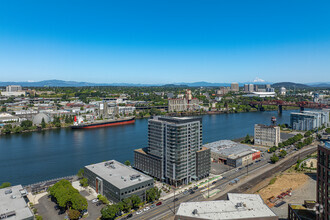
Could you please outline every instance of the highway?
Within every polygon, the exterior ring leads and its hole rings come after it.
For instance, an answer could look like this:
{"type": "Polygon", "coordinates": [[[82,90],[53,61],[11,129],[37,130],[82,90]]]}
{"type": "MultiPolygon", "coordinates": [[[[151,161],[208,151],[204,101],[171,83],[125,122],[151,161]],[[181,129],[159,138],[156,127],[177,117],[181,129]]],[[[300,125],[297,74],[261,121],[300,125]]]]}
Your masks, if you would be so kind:
{"type": "MultiPolygon", "coordinates": [[[[259,183],[265,179],[270,177],[274,174],[285,170],[295,164],[298,158],[302,158],[316,151],[316,146],[306,148],[299,151],[294,151],[286,157],[291,158],[281,163],[281,161],[274,165],[265,160],[256,163],[249,167],[249,174],[252,174],[257,171],[261,169],[266,170],[266,168],[273,167],[260,174],[237,187],[236,187],[229,191],[231,193],[242,193],[259,183]]],[[[178,208],[180,203],[184,202],[203,201],[207,200],[203,196],[200,188],[194,192],[196,193],[184,195],[183,193],[176,195],[179,201],[173,202],[173,198],[162,201],[162,205],[156,207],[146,212],[144,212],[138,215],[134,213],[132,219],[158,219],[167,218],[174,215],[178,208]]],[[[222,176],[226,177],[217,181],[211,189],[219,189],[222,191],[233,179],[237,178],[241,179],[242,177],[246,176],[247,172],[246,167],[237,171],[234,169],[227,173],[222,176]]],[[[209,200],[220,200],[227,199],[226,193],[218,197],[210,198],[209,200]]]]}

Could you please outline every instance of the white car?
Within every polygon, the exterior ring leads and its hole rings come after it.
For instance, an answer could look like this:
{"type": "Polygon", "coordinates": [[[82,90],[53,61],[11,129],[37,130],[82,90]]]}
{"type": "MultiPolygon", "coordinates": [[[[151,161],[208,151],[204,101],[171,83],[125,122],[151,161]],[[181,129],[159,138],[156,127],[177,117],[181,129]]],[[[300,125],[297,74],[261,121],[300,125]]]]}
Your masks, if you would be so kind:
{"type": "Polygon", "coordinates": [[[92,203],[96,203],[100,200],[97,199],[94,199],[93,198],[92,203]]]}
{"type": "Polygon", "coordinates": [[[150,207],[146,207],[142,210],[145,211],[151,210],[150,209],[150,207]]]}
{"type": "Polygon", "coordinates": [[[144,210],[140,210],[135,213],[138,214],[138,215],[142,213],[143,211],[144,210]]]}

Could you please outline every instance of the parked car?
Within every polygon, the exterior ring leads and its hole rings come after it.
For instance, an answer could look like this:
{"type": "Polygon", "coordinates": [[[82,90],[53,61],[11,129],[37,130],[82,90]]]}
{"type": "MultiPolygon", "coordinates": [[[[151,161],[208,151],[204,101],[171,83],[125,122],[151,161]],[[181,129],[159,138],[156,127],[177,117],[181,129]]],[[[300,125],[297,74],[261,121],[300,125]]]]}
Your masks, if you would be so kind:
{"type": "Polygon", "coordinates": [[[60,209],[58,213],[58,215],[61,215],[65,213],[67,211],[64,209],[60,209]]]}
{"type": "Polygon", "coordinates": [[[155,205],[158,206],[162,205],[162,202],[159,202],[155,205]]]}
{"type": "Polygon", "coordinates": [[[99,201],[96,197],[96,199],[94,199],[93,198],[92,203],[97,203],[99,201]]]}
{"type": "Polygon", "coordinates": [[[145,211],[151,210],[150,209],[150,207],[146,207],[142,210],[145,211]]]}
{"type": "Polygon", "coordinates": [[[196,192],[192,190],[190,193],[190,194],[194,194],[196,192]]]}
{"type": "Polygon", "coordinates": [[[216,181],[213,181],[212,184],[213,185],[217,183],[216,181]]]}
{"type": "Polygon", "coordinates": [[[132,217],[134,215],[131,213],[126,216],[127,219],[132,217]]]}
{"type": "Polygon", "coordinates": [[[174,202],[178,201],[178,198],[176,198],[172,201],[174,202]]]}
{"type": "Polygon", "coordinates": [[[99,201],[96,203],[96,206],[100,206],[103,202],[99,201]]]}
{"type": "Polygon", "coordinates": [[[154,204],[153,203],[150,207],[151,209],[157,206],[154,204]]]}
{"type": "Polygon", "coordinates": [[[192,189],[197,190],[198,188],[198,186],[196,186],[192,189]]]}
{"type": "Polygon", "coordinates": [[[140,210],[136,212],[137,215],[141,214],[143,211],[144,210],[140,210]]]}

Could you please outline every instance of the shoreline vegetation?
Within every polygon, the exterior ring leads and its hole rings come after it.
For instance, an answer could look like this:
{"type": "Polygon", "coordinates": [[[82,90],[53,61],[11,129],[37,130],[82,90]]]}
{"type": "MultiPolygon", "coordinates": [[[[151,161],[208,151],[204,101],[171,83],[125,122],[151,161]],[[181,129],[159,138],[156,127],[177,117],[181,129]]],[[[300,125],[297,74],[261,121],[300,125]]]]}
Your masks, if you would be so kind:
{"type": "MultiPolygon", "coordinates": [[[[7,135],[12,134],[27,133],[31,132],[51,130],[63,128],[68,128],[72,125],[73,121],[73,116],[68,116],[63,119],[66,122],[61,122],[60,117],[55,117],[53,122],[48,123],[48,124],[43,121],[39,126],[33,125],[32,121],[28,120],[24,121],[19,125],[12,125],[12,123],[6,124],[2,129],[0,135],[7,135]]],[[[226,111],[206,111],[184,112],[180,112],[164,113],[161,115],[174,116],[178,117],[183,116],[194,116],[207,115],[228,114],[243,113],[254,112],[258,112],[258,109],[240,110],[235,110],[231,109],[226,111]]],[[[144,114],[136,114],[134,118],[139,119],[150,118],[152,115],[148,113],[144,114]]],[[[270,106],[270,108],[267,108],[263,111],[274,111],[278,108],[274,108],[274,106],[270,106]]],[[[289,110],[300,109],[296,107],[290,107],[282,110],[289,110]]]]}

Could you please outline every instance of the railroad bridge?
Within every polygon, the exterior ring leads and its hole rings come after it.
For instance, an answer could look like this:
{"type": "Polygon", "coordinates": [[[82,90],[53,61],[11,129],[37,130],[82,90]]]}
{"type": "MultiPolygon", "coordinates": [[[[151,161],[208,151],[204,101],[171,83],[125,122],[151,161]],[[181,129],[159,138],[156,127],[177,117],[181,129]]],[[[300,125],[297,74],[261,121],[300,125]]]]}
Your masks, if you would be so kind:
{"type": "Polygon", "coordinates": [[[281,114],[282,114],[282,110],[283,106],[288,106],[299,107],[301,112],[306,108],[318,109],[329,108],[330,106],[323,104],[312,102],[303,101],[299,102],[294,102],[279,100],[272,100],[270,101],[253,101],[249,103],[250,106],[256,108],[260,111],[264,110],[263,109],[262,105],[277,105],[278,107],[278,113],[281,114]]]}

